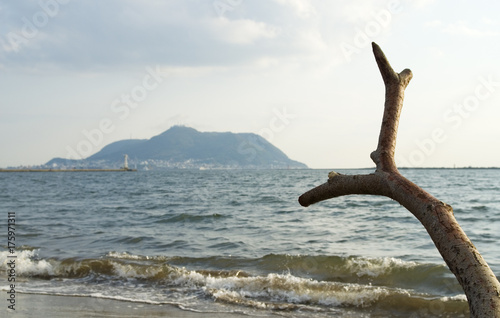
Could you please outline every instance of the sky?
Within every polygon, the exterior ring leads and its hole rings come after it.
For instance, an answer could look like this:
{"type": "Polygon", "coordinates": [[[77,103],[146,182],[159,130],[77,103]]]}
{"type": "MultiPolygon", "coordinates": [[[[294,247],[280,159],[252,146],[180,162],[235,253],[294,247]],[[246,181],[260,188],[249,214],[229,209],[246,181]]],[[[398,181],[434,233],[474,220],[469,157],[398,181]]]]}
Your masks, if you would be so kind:
{"type": "Polygon", "coordinates": [[[261,135],[293,159],[305,163],[311,168],[358,168],[375,166],[368,155],[376,148],[383,110],[385,89],[371,50],[371,41],[379,44],[395,70],[411,69],[414,76],[406,90],[397,141],[396,161],[399,166],[428,167],[500,166],[500,18],[500,2],[488,1],[392,0],[388,1],[260,0],[110,0],[104,1],[62,0],[0,1],[0,167],[40,165],[55,157],[84,159],[112,142],[125,139],[148,139],[178,124],[204,131],[252,132],[261,135]]]}

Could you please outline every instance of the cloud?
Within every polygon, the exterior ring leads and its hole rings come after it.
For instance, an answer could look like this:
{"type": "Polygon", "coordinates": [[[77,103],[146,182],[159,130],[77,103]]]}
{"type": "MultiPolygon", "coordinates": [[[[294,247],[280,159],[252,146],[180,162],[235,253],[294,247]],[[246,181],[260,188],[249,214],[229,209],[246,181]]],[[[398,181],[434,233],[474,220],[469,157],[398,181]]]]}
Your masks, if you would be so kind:
{"type": "Polygon", "coordinates": [[[214,45],[213,39],[200,21],[210,18],[216,19],[212,6],[195,5],[192,1],[140,1],[114,1],[99,2],[72,2],[59,8],[45,23],[36,25],[35,15],[40,12],[42,16],[45,11],[34,2],[28,7],[13,2],[9,3],[9,20],[2,23],[6,32],[0,35],[1,44],[0,49],[5,60],[18,65],[37,64],[56,64],[62,68],[119,67],[126,65],[141,65],[153,63],[176,65],[206,64],[215,62],[220,53],[220,45],[214,45]],[[12,38],[21,38],[17,49],[13,50],[12,38]]]}
{"type": "Polygon", "coordinates": [[[462,36],[475,37],[490,37],[499,35],[498,31],[487,30],[470,27],[467,23],[463,21],[458,22],[449,24],[442,29],[443,32],[452,35],[462,36]]]}
{"type": "Polygon", "coordinates": [[[311,2],[312,1],[304,0],[274,0],[278,3],[284,6],[287,6],[293,9],[297,15],[299,17],[303,19],[309,18],[317,14],[317,12],[314,6],[311,2]]]}
{"type": "Polygon", "coordinates": [[[443,24],[444,23],[440,20],[431,20],[433,21],[428,21],[424,23],[424,26],[427,27],[434,28],[441,27],[443,24]]]}
{"type": "Polygon", "coordinates": [[[236,20],[232,20],[223,17],[216,19],[209,19],[206,23],[207,27],[211,30],[212,36],[214,38],[230,44],[237,44],[244,45],[253,44],[259,40],[272,39],[278,36],[280,32],[279,28],[268,24],[247,19],[236,20]]]}
{"type": "Polygon", "coordinates": [[[450,23],[446,23],[441,20],[436,20],[428,21],[423,25],[426,27],[438,29],[443,33],[456,36],[463,36],[479,38],[486,37],[499,36],[500,32],[491,30],[491,27],[495,26],[496,22],[488,18],[483,18],[479,23],[475,23],[479,26],[474,27],[470,26],[471,22],[461,21],[454,22],[450,23]]]}
{"type": "Polygon", "coordinates": [[[426,49],[427,53],[434,58],[444,58],[446,55],[444,51],[441,48],[432,46],[427,48],[426,49]]]}
{"type": "Polygon", "coordinates": [[[71,1],[61,5],[51,14],[47,14],[38,1],[8,2],[0,24],[0,29],[5,30],[0,36],[0,64],[18,70],[54,69],[84,72],[105,72],[110,70],[143,69],[145,65],[161,65],[166,67],[217,68],[259,64],[268,66],[302,60],[304,65],[311,62],[315,65],[329,65],[344,37],[351,39],[359,26],[363,26],[373,18],[373,14],[387,7],[372,4],[367,0],[357,5],[340,5],[336,2],[327,2],[316,0],[274,0],[263,4],[259,1],[244,1],[227,11],[221,16],[214,7],[213,2],[176,0],[165,1],[145,0],[140,2],[129,0],[107,0],[109,1],[83,2],[71,1]],[[7,35],[11,34],[23,36],[23,29],[30,29],[29,23],[35,24],[34,36],[27,37],[14,49],[7,35]],[[45,13],[49,19],[37,28],[34,18],[45,13]]]}
{"type": "Polygon", "coordinates": [[[498,24],[498,21],[496,20],[491,19],[486,17],[485,17],[481,19],[481,22],[486,25],[495,26],[499,25],[498,24]]]}
{"type": "MultiPolygon", "coordinates": [[[[216,14],[211,2],[197,2],[180,0],[162,1],[149,0],[140,2],[111,0],[100,2],[73,2],[53,8],[49,13],[37,1],[7,3],[7,10],[2,10],[3,18],[0,26],[5,32],[0,35],[0,63],[21,69],[33,69],[46,67],[89,71],[136,67],[142,68],[146,65],[157,64],[180,67],[197,67],[235,65],[265,58],[275,58],[304,53],[304,46],[298,45],[294,39],[295,34],[290,38],[277,24],[276,15],[294,26],[297,16],[293,17],[285,10],[279,10],[281,4],[267,6],[266,10],[250,2],[242,3],[248,13],[244,16],[238,17],[222,17],[216,14]]],[[[309,16],[314,9],[300,1],[283,1],[301,17],[309,16]]]]}
{"type": "Polygon", "coordinates": [[[436,2],[436,0],[413,0],[411,3],[413,6],[420,9],[430,5],[436,2]]]}

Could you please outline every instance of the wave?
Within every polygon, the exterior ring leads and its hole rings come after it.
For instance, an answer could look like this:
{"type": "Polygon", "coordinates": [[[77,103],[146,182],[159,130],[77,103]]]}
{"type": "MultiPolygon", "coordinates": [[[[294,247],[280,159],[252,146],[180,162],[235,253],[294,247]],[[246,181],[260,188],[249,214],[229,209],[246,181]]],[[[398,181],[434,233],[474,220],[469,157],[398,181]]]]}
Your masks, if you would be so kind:
{"type": "MultiPolygon", "coordinates": [[[[451,287],[451,293],[436,293],[433,281],[446,281],[446,270],[442,266],[405,261],[393,258],[378,258],[372,259],[359,257],[268,255],[256,259],[224,257],[196,258],[134,255],[126,253],[111,252],[98,259],[40,259],[36,250],[24,250],[17,253],[16,274],[26,280],[32,280],[32,284],[24,283],[25,292],[62,294],[122,299],[160,304],[176,302],[193,307],[193,299],[204,300],[255,309],[270,309],[274,310],[328,312],[333,308],[349,308],[355,310],[367,310],[371,312],[389,311],[402,313],[439,308],[441,316],[464,314],[467,310],[466,297],[451,287]],[[416,281],[428,287],[417,289],[416,281]]],[[[7,270],[8,252],[0,252],[0,270],[7,270]]]]}

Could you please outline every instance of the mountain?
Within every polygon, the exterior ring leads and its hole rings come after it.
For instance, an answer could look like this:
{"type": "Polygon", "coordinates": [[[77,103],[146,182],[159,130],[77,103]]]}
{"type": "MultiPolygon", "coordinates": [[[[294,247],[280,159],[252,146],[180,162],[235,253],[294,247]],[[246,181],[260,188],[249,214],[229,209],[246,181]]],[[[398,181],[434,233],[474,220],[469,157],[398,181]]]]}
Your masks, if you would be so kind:
{"type": "Polygon", "coordinates": [[[136,139],[117,141],[106,146],[99,152],[83,160],[74,160],[55,158],[46,163],[46,166],[55,167],[118,167],[123,166],[124,154],[128,154],[129,166],[138,166],[138,168],[253,168],[308,168],[305,164],[290,159],[280,150],[258,135],[251,133],[212,132],[200,132],[192,128],[181,126],[174,126],[161,134],[148,139],[136,139]]]}

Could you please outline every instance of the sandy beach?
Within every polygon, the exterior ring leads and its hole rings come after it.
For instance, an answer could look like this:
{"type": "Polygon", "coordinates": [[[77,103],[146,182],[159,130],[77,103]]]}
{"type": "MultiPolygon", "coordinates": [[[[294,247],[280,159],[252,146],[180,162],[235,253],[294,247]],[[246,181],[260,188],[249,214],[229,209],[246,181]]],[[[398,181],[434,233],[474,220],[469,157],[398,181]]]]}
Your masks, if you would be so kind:
{"type": "Polygon", "coordinates": [[[201,313],[181,309],[173,305],[158,305],[138,303],[134,303],[123,301],[98,298],[84,297],[76,297],[45,295],[25,294],[17,293],[15,311],[8,309],[6,302],[0,312],[2,317],[14,317],[18,318],[25,317],[77,318],[100,317],[165,317],[188,318],[216,317],[221,318],[229,318],[248,317],[247,315],[235,313],[201,313]]]}

